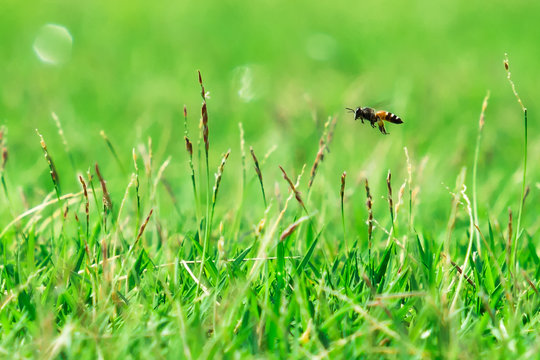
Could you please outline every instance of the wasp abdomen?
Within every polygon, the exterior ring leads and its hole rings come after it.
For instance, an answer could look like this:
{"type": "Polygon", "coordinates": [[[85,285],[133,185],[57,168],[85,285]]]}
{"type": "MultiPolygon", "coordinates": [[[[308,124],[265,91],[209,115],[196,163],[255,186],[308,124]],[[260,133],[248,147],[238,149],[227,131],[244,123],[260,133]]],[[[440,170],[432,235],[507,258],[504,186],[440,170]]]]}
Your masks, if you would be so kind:
{"type": "Polygon", "coordinates": [[[396,115],[390,112],[384,111],[378,111],[376,114],[376,116],[383,120],[388,121],[392,123],[399,124],[403,123],[402,119],[396,115]]]}

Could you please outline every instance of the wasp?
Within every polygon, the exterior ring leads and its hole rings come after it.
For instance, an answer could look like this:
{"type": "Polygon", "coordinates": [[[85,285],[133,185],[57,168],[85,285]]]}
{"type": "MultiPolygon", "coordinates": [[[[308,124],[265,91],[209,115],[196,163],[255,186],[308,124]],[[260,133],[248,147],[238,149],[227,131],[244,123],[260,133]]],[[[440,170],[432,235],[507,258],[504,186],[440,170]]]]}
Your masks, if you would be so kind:
{"type": "Polygon", "coordinates": [[[379,129],[382,134],[389,134],[385,129],[383,121],[387,121],[395,124],[399,124],[403,123],[402,119],[396,115],[390,112],[382,110],[376,112],[375,109],[368,107],[357,107],[356,109],[346,108],[350,112],[354,113],[355,116],[355,120],[360,119],[364,124],[364,120],[368,120],[373,128],[375,127],[375,124],[377,124],[379,129]]]}

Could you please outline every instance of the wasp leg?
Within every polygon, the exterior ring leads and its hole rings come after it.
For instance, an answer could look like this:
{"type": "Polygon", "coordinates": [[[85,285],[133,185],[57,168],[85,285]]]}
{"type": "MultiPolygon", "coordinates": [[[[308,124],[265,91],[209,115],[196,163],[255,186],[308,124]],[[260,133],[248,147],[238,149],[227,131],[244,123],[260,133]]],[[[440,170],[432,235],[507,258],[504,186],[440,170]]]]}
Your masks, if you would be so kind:
{"type": "Polygon", "coordinates": [[[384,124],[382,120],[380,118],[377,123],[380,131],[381,133],[386,135],[388,134],[384,126],[384,124]]]}

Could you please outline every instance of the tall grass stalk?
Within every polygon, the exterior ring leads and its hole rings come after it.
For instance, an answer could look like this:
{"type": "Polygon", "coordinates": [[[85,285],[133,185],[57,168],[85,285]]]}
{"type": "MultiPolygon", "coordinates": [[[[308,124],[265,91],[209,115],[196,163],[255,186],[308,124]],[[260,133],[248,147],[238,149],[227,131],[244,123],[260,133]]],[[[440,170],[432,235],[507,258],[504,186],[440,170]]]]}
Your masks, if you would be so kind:
{"type": "MultiPolygon", "coordinates": [[[[528,134],[528,128],[527,109],[524,105],[516,90],[515,85],[511,78],[511,74],[509,69],[509,65],[508,54],[505,54],[504,66],[507,73],[507,78],[511,86],[513,92],[523,112],[524,122],[523,166],[522,187],[521,195],[520,199],[516,230],[516,236],[514,237],[513,248],[513,255],[512,259],[514,266],[518,267],[517,266],[517,248],[518,242],[521,237],[523,229],[521,227],[521,221],[523,212],[524,202],[526,194],[526,184],[527,162],[528,134]]],[[[517,271],[517,267],[515,270],[517,271]]]]}
{"type": "Polygon", "coordinates": [[[391,225],[390,230],[388,233],[387,245],[385,246],[389,246],[389,245],[392,240],[392,239],[396,237],[395,232],[396,234],[395,225],[394,204],[392,195],[392,191],[391,178],[392,178],[390,169],[388,171],[386,181],[387,185],[387,189],[388,193],[387,197],[389,208],[390,218],[391,222],[390,227],[391,225]]]}
{"type": "Polygon", "coordinates": [[[466,253],[464,263],[461,269],[461,275],[459,279],[458,285],[450,308],[450,315],[454,312],[457,301],[459,297],[460,293],[463,283],[463,281],[466,276],[467,268],[469,261],[471,253],[474,236],[474,224],[471,206],[471,202],[466,194],[466,187],[464,184],[461,191],[461,196],[465,201],[467,205],[467,213],[469,217],[469,239],[466,253]]]}
{"type": "MultiPolygon", "coordinates": [[[[479,153],[481,140],[485,123],[485,111],[487,107],[490,94],[489,90],[484,98],[482,105],[482,108],[479,120],[478,133],[476,142],[474,158],[472,180],[473,204],[474,224],[479,225],[478,213],[477,196],[477,173],[479,153]]],[[[481,257],[481,248],[480,233],[478,229],[475,229],[476,243],[478,252],[481,257]]]]}
{"type": "Polygon", "coordinates": [[[36,133],[40,138],[40,142],[42,149],[44,153],[44,156],[49,166],[50,174],[53,184],[59,204],[61,204],[60,201],[61,194],[59,177],[57,170],[51,157],[46,144],[43,137],[36,128],[36,133]]]}
{"type": "Polygon", "coordinates": [[[446,254],[449,255],[450,253],[450,243],[453,230],[454,229],[457,215],[458,206],[460,202],[460,192],[464,185],[466,173],[466,169],[467,168],[463,167],[458,176],[456,182],[455,193],[452,194],[453,196],[450,215],[449,220],[447,224],[447,234],[445,243],[444,248],[446,254]]]}
{"type": "Polygon", "coordinates": [[[202,280],[201,276],[203,272],[207,246],[209,240],[211,228],[210,227],[210,181],[209,158],[209,140],[208,117],[206,98],[206,94],[200,71],[198,71],[198,77],[201,88],[201,94],[203,101],[201,109],[201,114],[202,134],[204,143],[205,153],[206,175],[206,183],[207,187],[206,192],[206,208],[205,227],[201,265],[199,271],[199,281],[197,285],[196,295],[198,296],[200,289],[200,283],[202,280]]]}
{"type": "Polygon", "coordinates": [[[200,205],[198,196],[196,183],[195,172],[193,161],[193,145],[189,138],[189,135],[187,123],[187,108],[184,104],[183,112],[184,116],[184,138],[185,142],[186,150],[189,156],[189,163],[191,174],[191,178],[194,197],[196,217],[197,223],[200,219],[200,205]]]}
{"type": "Polygon", "coordinates": [[[245,142],[243,125],[240,121],[238,124],[239,129],[240,141],[241,169],[242,173],[242,179],[240,187],[240,198],[238,206],[236,212],[234,222],[231,233],[233,234],[233,238],[238,238],[238,234],[240,229],[242,214],[244,207],[245,199],[246,177],[246,161],[245,142]]]}
{"type": "Polygon", "coordinates": [[[267,202],[265,192],[263,179],[262,174],[260,167],[259,162],[252,147],[250,147],[250,151],[253,159],[254,165],[255,170],[261,187],[262,196],[265,209],[267,208],[267,202]]]}
{"type": "Polygon", "coordinates": [[[344,244],[346,249],[346,253],[348,253],[349,249],[349,248],[346,235],[345,218],[344,213],[344,197],[346,181],[346,177],[347,173],[344,171],[341,176],[340,196],[341,214],[342,225],[343,237],[344,244]]]}

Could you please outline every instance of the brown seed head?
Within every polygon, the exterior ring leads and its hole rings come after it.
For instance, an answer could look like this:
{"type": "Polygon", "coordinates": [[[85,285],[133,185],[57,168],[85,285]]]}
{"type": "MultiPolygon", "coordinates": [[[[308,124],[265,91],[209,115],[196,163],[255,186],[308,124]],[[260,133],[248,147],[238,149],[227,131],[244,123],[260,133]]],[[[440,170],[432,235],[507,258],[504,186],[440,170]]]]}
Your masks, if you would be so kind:
{"type": "Polygon", "coordinates": [[[200,71],[198,71],[198,77],[201,88],[201,95],[204,101],[206,101],[204,85],[203,86],[202,77],[200,71]]]}
{"type": "Polygon", "coordinates": [[[341,176],[341,181],[340,196],[343,203],[344,194],[345,190],[346,176],[347,175],[346,171],[344,171],[341,176]]]}
{"type": "Polygon", "coordinates": [[[142,236],[143,233],[153,213],[153,208],[152,208],[149,213],[144,222],[141,226],[137,237],[135,243],[132,245],[135,246],[142,236]]]}
{"type": "Polygon", "coordinates": [[[371,249],[371,242],[373,226],[373,222],[372,203],[372,197],[370,193],[370,190],[367,178],[365,180],[366,197],[367,197],[366,205],[368,210],[368,234],[369,246],[371,249]]]}
{"type": "Polygon", "coordinates": [[[302,222],[306,221],[309,217],[308,216],[304,216],[292,224],[287,227],[282,233],[280,237],[280,241],[282,241],[284,240],[292,234],[302,222]]]}
{"type": "Polygon", "coordinates": [[[285,171],[280,165],[279,167],[283,174],[284,179],[286,180],[290,187],[293,192],[294,192],[295,196],[296,199],[299,203],[304,209],[307,213],[307,210],[303,201],[301,197],[301,193],[297,190],[294,184],[288,176],[285,171]]]}
{"type": "Polygon", "coordinates": [[[208,123],[208,119],[207,106],[205,101],[202,106],[201,112],[202,116],[202,124],[203,138],[205,145],[205,150],[208,155],[209,147],[209,134],[208,123]]]}
{"type": "Polygon", "coordinates": [[[46,144],[42,135],[36,130],[36,131],[40,138],[40,143],[44,153],[44,156],[49,166],[50,172],[51,177],[54,185],[57,192],[57,196],[60,192],[60,186],[58,174],[53,161],[48,151],[46,144]]]}
{"type": "Polygon", "coordinates": [[[257,158],[255,154],[252,146],[250,146],[250,150],[255,166],[255,170],[258,177],[261,182],[262,182],[262,172],[261,174],[259,163],[257,158]]]}
{"type": "Polygon", "coordinates": [[[4,170],[8,159],[8,149],[5,147],[3,147],[2,150],[2,157],[1,170],[4,170]]]}
{"type": "Polygon", "coordinates": [[[391,176],[391,171],[389,170],[388,172],[387,179],[388,197],[389,208],[391,217],[393,218],[393,202],[392,195],[391,176]]]}
{"type": "Polygon", "coordinates": [[[320,162],[322,162],[324,158],[324,151],[326,147],[324,143],[321,138],[321,144],[320,146],[310,173],[310,179],[308,183],[308,189],[310,189],[312,185],[320,162]]]}
{"type": "Polygon", "coordinates": [[[193,155],[193,148],[192,144],[186,135],[185,137],[184,135],[186,145],[186,149],[190,156],[191,158],[193,155]]]}
{"type": "Polygon", "coordinates": [[[101,185],[103,194],[103,202],[104,210],[107,211],[112,210],[112,203],[109,192],[108,191],[106,186],[106,182],[101,175],[100,172],[97,162],[95,165],[95,170],[101,185]]]}

